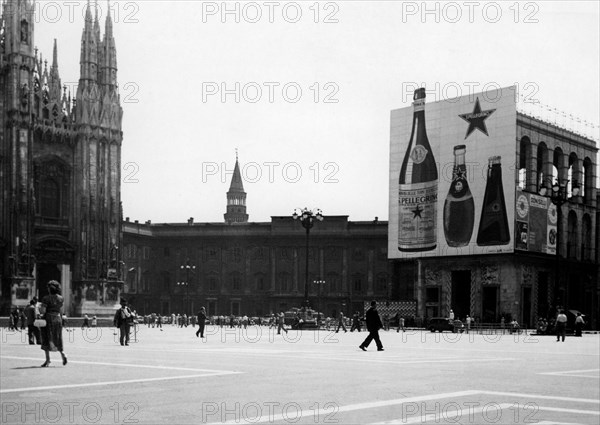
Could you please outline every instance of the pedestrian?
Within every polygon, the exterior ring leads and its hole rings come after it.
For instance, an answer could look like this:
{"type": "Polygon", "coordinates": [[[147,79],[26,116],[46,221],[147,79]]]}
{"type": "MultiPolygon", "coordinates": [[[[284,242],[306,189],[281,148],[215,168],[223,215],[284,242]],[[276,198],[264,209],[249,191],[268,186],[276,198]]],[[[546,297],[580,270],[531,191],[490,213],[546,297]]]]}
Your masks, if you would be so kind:
{"type": "Polygon", "coordinates": [[[10,314],[9,326],[9,330],[15,330],[15,331],[19,330],[18,328],[19,312],[17,307],[16,306],[10,314]]]}
{"type": "Polygon", "coordinates": [[[23,308],[19,309],[19,310],[21,325],[21,330],[25,330],[26,328],[26,321],[27,321],[25,313],[23,308]]]}
{"type": "Polygon", "coordinates": [[[398,333],[401,328],[404,333],[405,331],[405,319],[403,317],[399,317],[398,322],[398,324],[399,322],[397,331],[398,333]]]}
{"type": "Polygon", "coordinates": [[[285,316],[283,312],[280,312],[279,316],[278,317],[278,330],[277,334],[280,334],[282,329],[283,330],[286,332],[287,335],[288,331],[284,326],[285,322],[285,316]]]}
{"type": "Polygon", "coordinates": [[[85,314],[84,317],[82,327],[82,329],[87,327],[88,328],[90,327],[89,320],[89,318],[87,314],[85,314]]]}
{"type": "Polygon", "coordinates": [[[350,332],[352,332],[356,329],[358,333],[359,332],[361,331],[360,322],[359,312],[357,311],[356,311],[353,316],[351,329],[350,332]]]}
{"type": "Polygon", "coordinates": [[[382,344],[379,337],[378,331],[383,328],[382,322],[376,308],[376,301],[372,301],[371,306],[366,313],[366,324],[369,334],[362,344],[358,347],[363,351],[367,351],[366,349],[369,345],[372,340],[375,340],[376,345],[378,351],[384,351],[382,344]]]}
{"type": "Polygon", "coordinates": [[[559,310],[559,312],[556,318],[556,327],[557,343],[562,337],[562,342],[565,342],[566,330],[567,316],[565,315],[563,310],[559,310]]]}
{"type": "Polygon", "coordinates": [[[129,335],[130,331],[131,323],[133,319],[132,313],[128,305],[127,300],[121,298],[121,307],[115,314],[113,322],[115,327],[119,328],[120,332],[120,345],[124,346],[128,346],[130,337],[129,335]]]}
{"type": "Polygon", "coordinates": [[[247,315],[244,315],[242,318],[242,324],[244,329],[246,329],[248,325],[249,319],[247,315]]]}
{"type": "Polygon", "coordinates": [[[207,318],[206,314],[205,307],[201,307],[199,312],[197,314],[197,319],[199,328],[196,334],[197,337],[204,338],[204,333],[206,322],[206,318],[207,318]]]}
{"type": "Polygon", "coordinates": [[[450,309],[449,318],[452,322],[453,321],[455,317],[454,313],[452,309],[450,309]]]}
{"type": "Polygon", "coordinates": [[[97,327],[97,317],[95,316],[92,317],[92,321],[91,324],[93,328],[97,327]]]}
{"type": "Polygon", "coordinates": [[[390,321],[388,313],[385,313],[383,316],[383,320],[384,330],[389,331],[390,323],[390,321]]]}
{"type": "Polygon", "coordinates": [[[63,320],[61,314],[61,310],[64,303],[64,299],[61,294],[61,290],[60,283],[52,279],[47,285],[49,294],[42,299],[40,309],[40,313],[46,321],[46,325],[41,328],[41,338],[42,340],[41,349],[45,351],[45,361],[40,367],[48,367],[50,364],[50,351],[57,351],[61,354],[63,366],[67,364],[67,358],[63,351],[63,342],[62,338],[63,320]]]}
{"type": "Polygon", "coordinates": [[[347,330],[344,322],[345,320],[344,315],[341,311],[339,314],[338,321],[338,326],[335,332],[338,333],[341,327],[343,329],[346,334],[347,330]]]}
{"type": "Polygon", "coordinates": [[[163,330],[163,316],[160,314],[158,314],[157,317],[157,323],[156,325],[158,329],[159,327],[162,332],[163,330]]]}
{"type": "Polygon", "coordinates": [[[34,345],[36,344],[41,345],[41,341],[40,328],[34,326],[34,322],[38,317],[39,313],[37,309],[37,298],[34,297],[30,302],[28,306],[25,308],[24,312],[26,316],[28,333],[28,340],[30,345],[34,345]]]}
{"type": "Polygon", "coordinates": [[[471,318],[468,314],[466,318],[466,323],[467,327],[466,332],[469,333],[471,325],[472,318],[471,320],[471,318]]]}
{"type": "Polygon", "coordinates": [[[575,336],[580,337],[582,337],[582,330],[585,323],[581,313],[577,313],[577,315],[575,321],[575,336]]]}

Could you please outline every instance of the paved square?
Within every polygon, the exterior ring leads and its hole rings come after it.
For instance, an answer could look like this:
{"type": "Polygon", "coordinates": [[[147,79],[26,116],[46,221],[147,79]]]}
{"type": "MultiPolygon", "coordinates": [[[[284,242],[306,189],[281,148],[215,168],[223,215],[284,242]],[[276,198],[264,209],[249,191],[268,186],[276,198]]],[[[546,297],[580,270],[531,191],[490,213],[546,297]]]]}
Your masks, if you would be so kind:
{"type": "Polygon", "coordinates": [[[38,347],[28,345],[24,334],[1,330],[0,374],[1,423],[95,423],[104,424],[127,423],[361,423],[412,424],[416,423],[507,424],[597,424],[600,420],[600,336],[586,335],[559,343],[552,337],[517,335],[434,334],[427,331],[381,332],[385,352],[377,352],[373,344],[366,353],[357,348],[367,333],[295,332],[279,335],[265,327],[246,330],[208,327],[204,341],[196,337],[194,327],[179,328],[166,325],[163,331],[141,327],[130,347],[120,347],[111,327],[64,333],[65,351],[70,363],[62,367],[58,353],[51,353],[52,367],[41,369],[45,354],[38,347]]]}

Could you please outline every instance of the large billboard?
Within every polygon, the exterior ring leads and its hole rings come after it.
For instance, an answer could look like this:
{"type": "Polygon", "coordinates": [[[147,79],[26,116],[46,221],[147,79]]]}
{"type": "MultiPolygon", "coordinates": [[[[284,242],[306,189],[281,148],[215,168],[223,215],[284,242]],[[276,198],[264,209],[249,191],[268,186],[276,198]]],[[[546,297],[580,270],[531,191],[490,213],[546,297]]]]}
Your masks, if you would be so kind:
{"type": "Polygon", "coordinates": [[[435,102],[427,102],[426,91],[424,87],[415,91],[412,106],[391,111],[388,257],[403,259],[430,256],[446,256],[513,252],[515,247],[514,235],[516,136],[516,118],[515,87],[508,87],[435,102]]]}

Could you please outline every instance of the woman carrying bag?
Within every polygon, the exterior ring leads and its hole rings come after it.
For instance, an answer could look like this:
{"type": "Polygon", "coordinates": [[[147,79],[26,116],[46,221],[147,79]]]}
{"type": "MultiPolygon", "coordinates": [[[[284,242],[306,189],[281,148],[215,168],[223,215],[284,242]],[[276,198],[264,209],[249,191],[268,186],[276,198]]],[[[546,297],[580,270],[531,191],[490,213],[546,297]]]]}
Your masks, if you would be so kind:
{"type": "Polygon", "coordinates": [[[62,330],[63,326],[63,321],[61,311],[64,301],[61,292],[60,283],[52,279],[47,286],[49,294],[41,300],[40,314],[45,321],[45,326],[41,327],[41,337],[42,343],[41,348],[45,351],[46,361],[40,367],[48,367],[50,364],[50,351],[59,351],[61,355],[63,365],[67,365],[67,358],[63,352],[62,330]]]}

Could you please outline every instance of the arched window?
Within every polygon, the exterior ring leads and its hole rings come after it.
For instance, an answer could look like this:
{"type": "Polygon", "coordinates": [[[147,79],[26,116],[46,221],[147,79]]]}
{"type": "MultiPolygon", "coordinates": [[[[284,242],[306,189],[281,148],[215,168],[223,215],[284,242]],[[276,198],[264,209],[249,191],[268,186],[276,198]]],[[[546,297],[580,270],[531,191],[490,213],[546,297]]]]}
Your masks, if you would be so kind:
{"type": "Polygon", "coordinates": [[[241,278],[239,273],[237,272],[233,272],[231,275],[231,286],[233,291],[237,291],[241,290],[241,278]]]}
{"type": "Polygon", "coordinates": [[[265,278],[264,274],[260,273],[257,273],[255,276],[255,286],[257,291],[263,291],[266,289],[265,282],[265,278]]]}
{"type": "Polygon", "coordinates": [[[519,157],[518,185],[519,188],[523,190],[527,188],[527,164],[530,153],[531,147],[530,143],[529,138],[523,137],[520,142],[519,157]]]}
{"type": "Polygon", "coordinates": [[[556,148],[553,153],[553,174],[551,180],[553,183],[560,177],[562,177],[561,173],[563,162],[563,154],[562,149],[558,148],[556,148]]]}
{"type": "Polygon", "coordinates": [[[354,292],[362,292],[363,288],[362,281],[363,281],[363,277],[361,274],[357,274],[353,276],[353,280],[354,284],[353,286],[354,292]]]}
{"type": "Polygon", "coordinates": [[[340,277],[337,273],[333,272],[329,272],[326,276],[326,284],[325,288],[326,288],[323,292],[335,293],[341,291],[340,278],[340,277]]]}
{"type": "Polygon", "coordinates": [[[568,197],[572,197],[573,195],[572,189],[580,184],[578,180],[579,176],[578,161],[577,156],[574,152],[569,155],[569,166],[567,176],[568,181],[567,186],[567,191],[568,197]]]}
{"type": "Polygon", "coordinates": [[[547,187],[552,184],[546,179],[550,176],[546,176],[544,166],[548,160],[548,154],[549,154],[547,146],[544,142],[540,142],[538,146],[536,163],[537,177],[537,191],[538,193],[543,186],[547,187]]]}
{"type": "Polygon", "coordinates": [[[568,216],[568,222],[567,245],[567,258],[577,258],[578,237],[578,226],[577,215],[574,210],[570,210],[568,216]]]}
{"type": "Polygon", "coordinates": [[[589,157],[586,157],[583,162],[583,170],[581,186],[581,194],[583,198],[584,203],[589,203],[592,201],[594,188],[593,168],[593,164],[589,157]]]}
{"type": "Polygon", "coordinates": [[[590,261],[593,257],[592,231],[591,220],[589,214],[584,214],[582,222],[582,234],[581,241],[582,239],[581,250],[581,256],[584,261],[590,261]]]}
{"type": "Polygon", "coordinates": [[[60,218],[61,214],[60,208],[61,202],[60,186],[54,179],[46,178],[41,184],[40,192],[41,214],[43,217],[56,218],[60,218]]]}
{"type": "Polygon", "coordinates": [[[280,273],[279,277],[279,281],[280,291],[282,292],[286,292],[290,289],[289,286],[289,274],[287,273],[280,273]]]}

